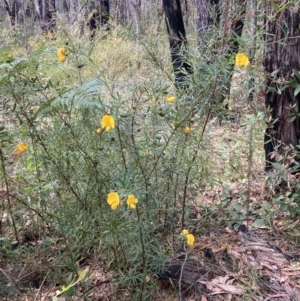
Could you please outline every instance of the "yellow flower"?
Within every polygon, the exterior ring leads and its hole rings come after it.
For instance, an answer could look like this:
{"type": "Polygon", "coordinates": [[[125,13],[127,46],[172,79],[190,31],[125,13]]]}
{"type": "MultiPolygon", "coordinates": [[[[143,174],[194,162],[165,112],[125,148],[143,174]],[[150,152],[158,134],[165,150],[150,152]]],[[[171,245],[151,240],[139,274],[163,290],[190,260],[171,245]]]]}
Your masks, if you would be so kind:
{"type": "Polygon", "coordinates": [[[64,48],[59,48],[57,54],[59,62],[61,62],[61,63],[65,62],[66,58],[66,49],[64,48]]]}
{"type": "Polygon", "coordinates": [[[187,240],[187,246],[188,244],[191,248],[193,246],[194,242],[195,239],[193,234],[190,234],[188,230],[187,229],[183,229],[180,235],[185,237],[187,240]]]}
{"type": "Polygon", "coordinates": [[[187,237],[187,243],[191,248],[193,246],[194,242],[195,239],[193,234],[189,234],[185,237],[187,237]]]}
{"type": "Polygon", "coordinates": [[[136,207],[137,202],[138,204],[138,199],[133,195],[129,195],[127,200],[127,204],[130,209],[135,209],[136,207]]]}
{"type": "Polygon", "coordinates": [[[236,56],[236,66],[240,67],[241,69],[241,67],[248,66],[250,63],[248,56],[243,53],[237,53],[236,56]]]}
{"type": "Polygon", "coordinates": [[[107,199],[107,203],[111,206],[111,210],[116,210],[117,208],[120,204],[120,199],[118,194],[114,192],[110,192],[112,193],[109,193],[107,199]]]}
{"type": "Polygon", "coordinates": [[[183,129],[183,131],[185,134],[189,134],[191,130],[191,128],[187,126],[183,129]]]}
{"type": "Polygon", "coordinates": [[[169,95],[165,97],[165,100],[170,103],[174,103],[176,101],[176,97],[171,95],[169,95]]]}
{"type": "Polygon", "coordinates": [[[115,122],[114,118],[110,115],[104,115],[101,121],[101,125],[104,130],[104,127],[106,131],[109,131],[115,127],[115,122]]]}
{"type": "Polygon", "coordinates": [[[172,127],[177,128],[177,127],[179,123],[180,122],[174,121],[171,123],[172,127]]]}
{"type": "Polygon", "coordinates": [[[96,131],[97,134],[101,134],[102,130],[101,128],[98,128],[96,131]]]}
{"type": "Polygon", "coordinates": [[[14,153],[13,151],[14,155],[19,155],[25,151],[28,150],[28,145],[22,142],[18,143],[17,147],[14,151],[14,153]]]}
{"type": "Polygon", "coordinates": [[[189,233],[190,232],[186,229],[183,229],[180,235],[187,237],[187,236],[189,233]]]}

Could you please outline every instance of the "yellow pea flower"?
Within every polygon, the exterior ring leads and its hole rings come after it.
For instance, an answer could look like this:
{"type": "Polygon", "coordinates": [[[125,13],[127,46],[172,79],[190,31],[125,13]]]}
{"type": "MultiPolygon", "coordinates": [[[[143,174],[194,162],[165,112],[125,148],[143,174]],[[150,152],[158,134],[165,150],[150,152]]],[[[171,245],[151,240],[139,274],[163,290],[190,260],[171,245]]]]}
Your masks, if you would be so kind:
{"type": "Polygon", "coordinates": [[[193,234],[192,233],[191,235],[187,229],[183,229],[180,235],[186,238],[187,240],[187,246],[188,244],[191,248],[193,246],[194,242],[195,239],[193,234]]]}
{"type": "Polygon", "coordinates": [[[191,130],[191,128],[187,126],[183,129],[183,131],[185,134],[189,134],[191,130]]]}
{"type": "Polygon", "coordinates": [[[193,234],[189,234],[185,237],[187,237],[187,243],[191,248],[193,246],[194,242],[195,239],[193,234]]]}
{"type": "Polygon", "coordinates": [[[236,66],[241,67],[239,68],[244,67],[245,67],[249,65],[250,63],[248,56],[243,53],[237,53],[236,56],[236,66]]]}
{"type": "Polygon", "coordinates": [[[176,97],[171,95],[169,95],[165,97],[165,100],[169,103],[174,103],[176,101],[176,97]]]}
{"type": "Polygon", "coordinates": [[[175,121],[174,120],[171,124],[173,128],[177,128],[179,123],[180,122],[175,121]]]}
{"type": "Polygon", "coordinates": [[[136,209],[136,204],[138,203],[138,199],[133,195],[129,195],[127,200],[127,204],[130,209],[136,209]]]}
{"type": "Polygon", "coordinates": [[[115,127],[115,122],[114,118],[110,115],[105,115],[102,117],[101,124],[102,128],[106,130],[107,131],[109,131],[115,127]]]}
{"type": "Polygon", "coordinates": [[[21,142],[17,144],[17,148],[15,149],[13,153],[15,154],[13,155],[19,155],[25,151],[28,150],[28,145],[22,142],[21,142]]]}
{"type": "Polygon", "coordinates": [[[111,206],[111,210],[116,210],[117,208],[120,204],[120,199],[118,193],[112,192],[110,194],[109,192],[107,199],[107,203],[111,206]]]}
{"type": "Polygon", "coordinates": [[[99,134],[101,134],[102,130],[103,129],[99,128],[97,130],[96,128],[96,133],[99,134]]]}
{"type": "Polygon", "coordinates": [[[66,49],[64,48],[59,48],[57,54],[59,62],[61,62],[61,63],[65,62],[66,58],[66,49]]]}
{"type": "Polygon", "coordinates": [[[180,235],[185,236],[187,236],[189,233],[190,232],[186,229],[183,229],[180,235]]]}

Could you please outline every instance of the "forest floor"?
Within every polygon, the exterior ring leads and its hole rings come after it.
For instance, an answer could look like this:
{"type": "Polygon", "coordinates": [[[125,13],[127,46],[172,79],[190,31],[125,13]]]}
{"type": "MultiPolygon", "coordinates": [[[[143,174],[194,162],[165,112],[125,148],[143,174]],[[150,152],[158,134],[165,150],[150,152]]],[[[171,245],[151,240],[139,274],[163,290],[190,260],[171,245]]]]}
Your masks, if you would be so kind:
{"type": "MultiPolygon", "coordinates": [[[[178,252],[172,256],[165,265],[171,267],[184,267],[176,272],[172,280],[164,279],[151,272],[147,275],[148,291],[151,296],[150,300],[163,301],[195,301],[229,301],[233,300],[274,301],[300,301],[300,245],[299,218],[292,218],[273,201],[276,196],[276,174],[272,182],[267,179],[264,172],[264,152],[263,141],[264,127],[263,120],[256,119],[250,108],[239,100],[239,84],[235,78],[236,88],[232,89],[238,93],[230,99],[231,114],[234,116],[233,121],[221,123],[217,118],[212,118],[208,124],[207,135],[208,139],[207,150],[210,159],[206,167],[214,171],[210,173],[216,183],[212,185],[201,185],[202,189],[197,191],[198,187],[193,187],[198,196],[192,200],[192,218],[197,226],[189,231],[195,235],[195,243],[193,249],[187,251],[178,244],[178,252]]],[[[49,248],[46,253],[36,233],[29,233],[22,238],[17,258],[7,257],[4,251],[0,258],[0,291],[4,282],[8,297],[2,301],[50,301],[58,289],[61,289],[61,284],[50,284],[47,279],[51,266],[59,265],[59,243],[48,238],[49,248]],[[14,298],[14,294],[22,297],[14,298]]],[[[116,300],[127,301],[132,300],[132,295],[127,290],[118,288],[117,296],[114,275],[101,260],[103,249],[80,262],[82,270],[88,269],[89,272],[83,284],[79,282],[72,297],[60,296],[57,301],[75,301],[88,300],[109,301],[116,300]]],[[[118,62],[118,68],[123,69],[118,56],[108,61],[118,62]]],[[[289,185],[299,180],[291,176],[289,185]]],[[[0,202],[5,200],[6,196],[0,192],[0,202]]],[[[257,102],[262,107],[263,99],[257,102]]],[[[58,275],[63,279],[67,275],[58,275]]],[[[114,68],[107,68],[109,73],[114,68]]],[[[123,49],[116,44],[116,48],[123,49]]]]}
{"type": "MultiPolygon", "coordinates": [[[[162,301],[181,300],[192,301],[196,300],[207,301],[253,300],[258,301],[274,300],[275,301],[300,300],[300,267],[299,229],[300,219],[288,219],[286,214],[280,213],[278,205],[272,203],[273,189],[265,180],[263,168],[263,147],[257,147],[253,156],[249,200],[250,213],[245,221],[244,226],[239,228],[233,221],[229,227],[226,222],[227,211],[235,210],[242,215],[245,209],[243,196],[249,188],[245,178],[239,177],[224,186],[227,169],[220,162],[215,166],[220,166],[221,170],[215,169],[216,174],[225,174],[224,178],[220,179],[220,183],[205,191],[199,191],[199,195],[194,202],[194,218],[199,222],[199,228],[192,229],[195,237],[195,244],[193,250],[180,252],[172,257],[167,264],[171,266],[179,263],[183,267],[183,272],[176,275],[173,280],[161,279],[152,273],[147,276],[152,288],[152,300],[162,301]],[[214,226],[201,227],[205,206],[216,209],[210,211],[211,218],[215,220],[214,226]],[[274,211],[272,218],[263,210],[274,211]],[[224,194],[228,195],[225,205],[224,194]]],[[[114,277],[101,263],[101,252],[87,261],[83,267],[89,269],[88,286],[83,287],[71,298],[59,297],[58,301],[71,300],[84,300],[82,296],[86,296],[93,300],[131,300],[131,295],[124,290],[115,295],[114,277]]],[[[235,162],[234,157],[244,158],[240,154],[245,154],[248,146],[236,141],[242,141],[249,129],[233,124],[230,128],[218,125],[217,120],[211,120],[211,147],[215,158],[225,160],[233,170],[235,164],[247,166],[247,156],[240,162],[235,162]],[[220,137],[227,143],[220,143],[220,137]]],[[[34,290],[35,300],[45,301],[51,299],[58,287],[52,287],[42,282],[38,289],[34,290]]],[[[27,241],[24,247],[38,244],[38,242],[27,241]]],[[[25,296],[19,301],[30,301],[33,297],[25,296]]],[[[9,265],[1,271],[9,276],[9,265]]],[[[256,146],[263,141],[259,133],[256,146]]],[[[35,270],[31,269],[31,277],[33,281],[35,270]]]]}

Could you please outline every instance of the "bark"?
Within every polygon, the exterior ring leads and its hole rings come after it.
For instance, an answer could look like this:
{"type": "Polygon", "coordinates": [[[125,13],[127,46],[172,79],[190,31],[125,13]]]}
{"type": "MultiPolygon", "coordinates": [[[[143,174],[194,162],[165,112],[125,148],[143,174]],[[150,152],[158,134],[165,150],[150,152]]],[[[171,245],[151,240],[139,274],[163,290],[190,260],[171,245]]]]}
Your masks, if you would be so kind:
{"type": "Polygon", "coordinates": [[[109,29],[109,19],[110,9],[109,0],[101,0],[100,2],[100,6],[101,16],[100,23],[102,27],[105,26],[109,29]]]}
{"type": "Polygon", "coordinates": [[[44,0],[38,1],[40,0],[34,0],[34,3],[36,11],[39,17],[40,26],[43,32],[49,32],[47,31],[53,32],[55,27],[55,21],[53,18],[53,16],[55,12],[55,0],[44,0]]]}
{"type": "MultiPolygon", "coordinates": [[[[246,2],[243,0],[234,1],[235,7],[230,6],[233,2],[229,1],[213,0],[197,0],[197,16],[198,14],[197,26],[199,37],[199,46],[202,46],[206,50],[209,41],[210,33],[214,27],[219,27],[221,34],[219,44],[215,43],[214,49],[210,49],[208,50],[216,52],[229,60],[239,52],[239,38],[242,34],[246,9],[246,2]],[[222,14],[222,21],[221,18],[221,12],[222,14]]],[[[230,96],[231,81],[235,67],[232,65],[226,70],[225,74],[220,71],[219,78],[221,84],[215,96],[214,103],[222,103],[229,94],[230,96]]],[[[202,62],[204,66],[204,73],[206,68],[205,64],[211,64],[213,60],[213,55],[207,61],[202,62]]],[[[227,108],[228,104],[224,107],[227,108]]]]}
{"type": "MultiPolygon", "coordinates": [[[[244,25],[246,10],[246,2],[243,0],[238,0],[240,1],[236,1],[236,3],[238,7],[239,13],[234,16],[233,21],[229,20],[229,22],[225,24],[225,28],[226,26],[229,30],[227,33],[225,30],[225,38],[227,39],[226,43],[227,45],[223,48],[225,49],[225,53],[224,54],[228,56],[231,55],[235,55],[238,53],[239,49],[239,37],[241,37],[244,25]]],[[[226,14],[228,10],[228,7],[224,13],[226,14]]]]}
{"type": "Polygon", "coordinates": [[[18,0],[13,0],[11,5],[6,1],[8,0],[4,0],[4,6],[10,19],[11,25],[14,26],[17,24],[18,20],[18,15],[21,4],[20,3],[18,0]]]}
{"type": "MultiPolygon", "coordinates": [[[[95,37],[96,32],[99,27],[104,27],[105,25],[105,29],[109,30],[109,0],[98,0],[96,1],[92,1],[87,5],[83,8],[84,12],[85,17],[86,15],[86,24],[88,27],[90,31],[90,38],[92,41],[95,37]]],[[[82,24],[81,29],[81,35],[83,34],[84,30],[84,24],[82,24]]]]}
{"type": "Polygon", "coordinates": [[[163,4],[165,15],[166,24],[169,37],[170,48],[171,54],[171,58],[175,75],[175,82],[176,86],[184,88],[188,87],[188,74],[191,74],[193,72],[191,64],[188,61],[186,55],[186,44],[187,46],[186,35],[180,2],[180,0],[163,0],[163,4]]]}
{"type": "Polygon", "coordinates": [[[128,0],[118,0],[116,6],[116,15],[118,20],[125,24],[126,23],[130,20],[130,12],[129,7],[128,0]]]}
{"type": "Polygon", "coordinates": [[[249,0],[247,3],[247,11],[249,12],[248,15],[249,16],[248,19],[250,24],[249,26],[249,30],[248,34],[251,39],[252,42],[249,55],[251,56],[249,57],[253,60],[255,55],[256,49],[256,38],[257,18],[257,0],[249,0]]]}
{"type": "Polygon", "coordinates": [[[197,29],[199,37],[203,40],[208,36],[210,30],[212,29],[213,25],[218,25],[220,22],[221,11],[220,8],[219,0],[197,0],[197,29]]]}
{"type": "Polygon", "coordinates": [[[158,7],[160,8],[157,8],[157,20],[154,32],[157,34],[160,32],[161,26],[162,21],[163,23],[164,16],[164,12],[162,7],[158,7]]]}
{"type": "MultiPolygon", "coordinates": [[[[249,25],[248,30],[248,34],[247,34],[251,40],[251,46],[249,50],[249,56],[252,63],[252,64],[255,63],[255,54],[257,47],[256,48],[257,41],[256,37],[257,19],[257,0],[249,0],[247,3],[248,21],[249,25]]],[[[254,100],[255,88],[255,81],[254,77],[251,76],[249,83],[248,90],[250,91],[248,97],[248,101],[252,101],[254,100]]]]}
{"type": "MultiPolygon", "coordinates": [[[[270,120],[265,135],[266,172],[272,168],[272,163],[276,161],[278,153],[282,156],[282,163],[292,166],[292,160],[290,156],[292,152],[291,148],[295,148],[299,145],[300,133],[300,118],[298,112],[300,105],[300,94],[294,95],[295,88],[300,84],[299,78],[293,74],[300,69],[300,32],[299,28],[300,20],[300,7],[290,5],[276,13],[275,18],[271,20],[266,17],[265,22],[266,33],[265,38],[267,46],[265,53],[264,66],[269,75],[266,80],[267,90],[265,96],[265,101],[269,116],[268,120],[270,120]],[[284,90],[279,92],[282,88],[284,90]]],[[[267,16],[274,12],[274,7],[272,1],[268,0],[266,6],[267,16]]]]}
{"type": "Polygon", "coordinates": [[[141,0],[132,0],[130,1],[132,8],[133,6],[133,13],[136,26],[136,35],[139,39],[141,32],[141,0]]]}
{"type": "Polygon", "coordinates": [[[184,23],[186,26],[187,28],[189,24],[189,19],[190,17],[189,12],[189,8],[187,0],[184,0],[180,2],[183,3],[183,15],[184,23]]]}
{"type": "MultiPolygon", "coordinates": [[[[223,15],[225,15],[225,19],[224,23],[225,31],[223,32],[224,36],[222,40],[221,49],[220,53],[229,60],[236,55],[239,51],[239,39],[242,34],[244,26],[246,11],[246,1],[242,0],[235,1],[236,6],[235,10],[239,13],[235,13],[230,19],[226,19],[228,15],[232,14],[231,9],[228,5],[229,1],[224,8],[223,15]]],[[[221,101],[224,102],[226,95],[230,95],[231,91],[231,86],[232,78],[234,71],[234,65],[230,65],[232,66],[226,71],[230,74],[229,75],[223,89],[221,101]]],[[[228,104],[224,107],[228,109],[228,104]]]]}

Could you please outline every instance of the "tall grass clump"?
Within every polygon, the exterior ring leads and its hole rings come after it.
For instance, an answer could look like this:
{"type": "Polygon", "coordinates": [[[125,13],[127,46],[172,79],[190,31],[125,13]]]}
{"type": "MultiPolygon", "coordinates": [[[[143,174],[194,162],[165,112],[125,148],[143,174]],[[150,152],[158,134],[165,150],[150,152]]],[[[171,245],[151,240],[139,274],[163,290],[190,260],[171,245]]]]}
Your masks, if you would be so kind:
{"type": "MultiPolygon", "coordinates": [[[[55,41],[32,43],[32,51],[28,54],[15,56],[11,47],[11,59],[1,61],[0,97],[3,108],[1,144],[2,186],[7,195],[2,203],[1,246],[9,259],[21,253],[24,266],[23,274],[18,271],[19,262],[11,262],[12,277],[0,276],[5,283],[10,283],[10,278],[18,279],[19,286],[24,280],[24,274],[32,289],[38,289],[44,283],[54,286],[66,284],[65,289],[56,295],[57,299],[64,291],[70,295],[77,294],[89,301],[86,292],[91,285],[87,279],[77,291],[70,283],[83,278],[80,270],[88,265],[92,268],[99,265],[106,271],[110,271],[115,288],[115,299],[120,300],[122,294],[130,294],[132,300],[149,300],[154,282],[152,273],[157,271],[167,257],[180,247],[189,248],[180,238],[181,231],[200,225],[192,218],[196,204],[194,200],[198,189],[213,181],[213,166],[210,162],[211,154],[207,151],[208,141],[206,134],[212,117],[223,115],[225,111],[220,99],[221,88],[230,81],[229,70],[235,62],[233,57],[228,58],[211,51],[205,44],[200,51],[196,45],[190,45],[190,59],[194,67],[194,73],[189,77],[189,89],[175,89],[169,57],[167,36],[160,36],[150,39],[141,39],[139,43],[121,28],[115,28],[106,38],[95,42],[79,41],[71,34],[63,31],[55,41]],[[59,47],[61,57],[60,62],[56,55],[59,47]]],[[[21,290],[17,287],[7,289],[11,295],[19,296],[21,290]]]]}

